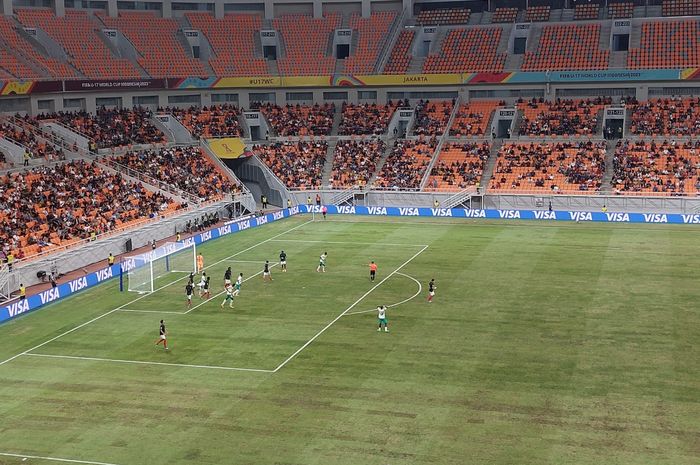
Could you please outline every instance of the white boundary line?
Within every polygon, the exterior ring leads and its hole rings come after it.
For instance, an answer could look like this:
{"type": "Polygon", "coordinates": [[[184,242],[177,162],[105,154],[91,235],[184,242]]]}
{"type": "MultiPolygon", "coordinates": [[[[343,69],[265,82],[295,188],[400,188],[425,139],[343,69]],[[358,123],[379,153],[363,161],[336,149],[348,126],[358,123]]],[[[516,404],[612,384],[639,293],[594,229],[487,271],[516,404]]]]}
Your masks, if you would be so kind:
{"type": "MultiPolygon", "coordinates": [[[[422,286],[420,282],[412,276],[398,272],[397,275],[403,276],[412,280],[418,284],[418,291],[412,296],[397,303],[385,306],[388,308],[396,307],[410,301],[419,295],[422,291],[422,286]]],[[[365,310],[347,313],[343,316],[347,316],[372,312],[378,311],[375,309],[371,309],[369,310],[365,310]]]]}
{"type": "Polygon", "coordinates": [[[365,298],[385,282],[392,276],[397,273],[414,259],[428,248],[428,245],[425,245],[416,253],[378,283],[370,289],[352,304],[318,332],[309,340],[272,371],[277,372],[293,359],[336,322],[365,298]]]}
{"type": "Polygon", "coordinates": [[[200,365],[190,364],[185,364],[162,362],[113,359],[94,357],[73,356],[63,355],[44,354],[34,353],[27,353],[26,356],[36,357],[53,358],[77,360],[108,362],[129,364],[154,365],[174,367],[193,368],[212,369],[232,371],[263,372],[261,373],[273,373],[273,370],[250,368],[229,367],[221,366],[200,365]]]}
{"type": "Polygon", "coordinates": [[[19,454],[0,452],[0,456],[13,457],[17,458],[30,459],[36,459],[41,460],[61,462],[68,463],[75,463],[93,465],[118,465],[104,462],[88,461],[81,460],[60,458],[52,457],[38,456],[23,454],[19,454]]]}
{"type": "Polygon", "coordinates": [[[117,311],[121,312],[142,313],[148,313],[167,314],[184,315],[185,313],[186,312],[164,311],[149,310],[131,309],[118,309],[117,311]]]}
{"type": "MultiPolygon", "coordinates": [[[[0,366],[13,360],[23,355],[25,355],[79,329],[119,310],[152,294],[153,293],[149,293],[132,300],[118,307],[77,326],[35,346],[0,362],[0,366]]],[[[313,221],[309,220],[285,231],[249,247],[223,259],[211,264],[203,269],[209,268],[261,245],[271,241],[303,226],[313,221]]],[[[185,276],[154,290],[156,292],[176,283],[187,277],[185,276]]]]}
{"type": "MultiPolygon", "coordinates": [[[[224,290],[203,301],[181,314],[188,314],[203,305],[224,294],[227,290],[224,290]]],[[[245,282],[258,276],[262,274],[264,270],[262,270],[245,279],[241,282],[245,282]]],[[[271,269],[279,263],[275,263],[270,266],[271,269]]],[[[259,261],[255,263],[260,263],[259,261]]]]}
{"type": "Polygon", "coordinates": [[[375,242],[366,242],[344,241],[333,241],[311,240],[278,239],[275,239],[271,242],[279,242],[302,243],[309,243],[332,244],[343,244],[366,245],[393,246],[418,247],[428,247],[424,244],[393,243],[375,242]]]}

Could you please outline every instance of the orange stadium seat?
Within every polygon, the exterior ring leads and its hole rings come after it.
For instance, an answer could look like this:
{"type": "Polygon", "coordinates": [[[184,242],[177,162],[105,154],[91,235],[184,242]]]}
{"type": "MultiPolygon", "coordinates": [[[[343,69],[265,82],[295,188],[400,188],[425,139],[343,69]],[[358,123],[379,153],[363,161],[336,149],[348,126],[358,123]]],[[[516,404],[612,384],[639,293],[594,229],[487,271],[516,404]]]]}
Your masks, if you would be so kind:
{"type": "Polygon", "coordinates": [[[608,14],[611,19],[632,18],[634,11],[634,2],[622,2],[620,3],[610,3],[608,6],[608,14]]]}
{"type": "Polygon", "coordinates": [[[486,134],[492,113],[500,104],[500,102],[490,101],[473,101],[466,104],[462,104],[458,109],[450,129],[450,136],[463,137],[473,136],[481,137],[486,134]]]}
{"type": "Polygon", "coordinates": [[[574,20],[593,20],[598,19],[600,6],[598,4],[592,3],[588,3],[586,4],[579,4],[575,5],[574,14],[574,20]]]}
{"type": "Polygon", "coordinates": [[[471,11],[470,9],[462,8],[455,8],[453,9],[438,9],[424,10],[420,11],[416,17],[416,23],[422,25],[441,25],[464,24],[468,23],[471,11]]]}
{"type": "Polygon", "coordinates": [[[502,31],[500,27],[487,28],[454,29],[449,32],[442,43],[442,49],[439,53],[428,56],[424,63],[423,69],[424,73],[449,73],[472,72],[499,72],[503,70],[506,58],[506,53],[496,53],[501,37],[502,31]]]}
{"type": "Polygon", "coordinates": [[[516,21],[518,13],[518,8],[499,7],[495,9],[491,19],[491,23],[512,23],[516,21]]]}
{"type": "Polygon", "coordinates": [[[684,20],[680,21],[669,21],[647,22],[642,25],[640,43],[640,49],[630,49],[628,56],[628,68],[636,69],[695,67],[700,66],[700,28],[697,20],[684,20]]]}
{"type": "Polygon", "coordinates": [[[353,14],[350,19],[350,27],[357,31],[358,37],[357,47],[353,53],[345,60],[344,67],[346,73],[353,74],[371,74],[374,70],[379,52],[383,47],[390,28],[396,17],[396,12],[384,11],[386,12],[375,12],[368,18],[363,18],[357,14],[353,14]]]}
{"type": "Polygon", "coordinates": [[[609,50],[599,50],[600,42],[600,24],[575,24],[571,25],[560,25],[544,26],[538,47],[536,52],[525,52],[522,71],[573,70],[588,70],[607,69],[609,65],[609,50]]]}
{"type": "Polygon", "coordinates": [[[341,16],[336,13],[330,13],[319,19],[306,15],[285,15],[273,20],[273,27],[279,31],[284,42],[285,54],[278,61],[279,74],[295,76],[318,75],[332,75],[335,69],[336,60],[333,55],[329,54],[329,48],[331,33],[341,25],[341,16]]]}
{"type": "Polygon", "coordinates": [[[550,8],[549,4],[544,6],[531,6],[527,8],[525,15],[525,22],[544,22],[549,21],[550,15],[550,8]]]}
{"type": "Polygon", "coordinates": [[[400,32],[384,70],[384,74],[405,74],[407,71],[412,57],[411,48],[415,33],[412,29],[405,29],[400,32]]]}

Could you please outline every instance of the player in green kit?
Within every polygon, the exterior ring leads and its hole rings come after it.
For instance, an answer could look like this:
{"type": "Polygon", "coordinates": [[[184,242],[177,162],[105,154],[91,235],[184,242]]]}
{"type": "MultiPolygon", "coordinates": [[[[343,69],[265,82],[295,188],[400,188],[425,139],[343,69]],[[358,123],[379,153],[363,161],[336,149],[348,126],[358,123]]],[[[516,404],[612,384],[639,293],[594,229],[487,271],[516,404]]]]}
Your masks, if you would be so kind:
{"type": "Polygon", "coordinates": [[[377,307],[378,315],[378,327],[377,331],[381,331],[383,325],[385,333],[386,332],[390,332],[388,330],[388,320],[386,316],[386,311],[387,307],[383,305],[381,305],[377,307]]]}
{"type": "Polygon", "coordinates": [[[319,264],[316,271],[319,272],[324,272],[326,271],[326,267],[327,251],[320,255],[319,264]]]}
{"type": "Polygon", "coordinates": [[[233,297],[238,296],[240,292],[242,283],[243,281],[243,273],[240,273],[238,277],[234,286],[233,297]]]}
{"type": "Polygon", "coordinates": [[[227,285],[229,286],[226,286],[226,293],[225,300],[221,303],[220,307],[223,309],[226,302],[229,302],[229,308],[233,308],[233,303],[234,299],[233,294],[233,288],[231,285],[227,285]]]}

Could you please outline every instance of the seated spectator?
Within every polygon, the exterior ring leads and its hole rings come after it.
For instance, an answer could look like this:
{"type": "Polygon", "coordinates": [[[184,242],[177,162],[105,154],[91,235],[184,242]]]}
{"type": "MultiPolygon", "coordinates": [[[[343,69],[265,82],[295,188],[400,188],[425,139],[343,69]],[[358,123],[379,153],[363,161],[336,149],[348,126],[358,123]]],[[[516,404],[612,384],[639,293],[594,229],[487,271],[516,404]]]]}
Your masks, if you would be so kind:
{"type": "Polygon", "coordinates": [[[570,193],[596,191],[600,190],[605,167],[606,146],[604,142],[588,142],[542,143],[517,144],[513,143],[504,144],[499,151],[497,164],[489,186],[495,190],[532,191],[566,192],[570,193]]]}
{"type": "Polygon", "coordinates": [[[191,107],[187,109],[176,108],[160,110],[174,115],[190,132],[195,139],[205,138],[228,137],[240,137],[243,132],[239,120],[241,112],[235,105],[224,104],[222,105],[213,105],[210,107],[191,107]]]}
{"type": "Polygon", "coordinates": [[[566,100],[558,99],[554,102],[546,102],[542,99],[533,99],[526,103],[520,100],[517,107],[524,112],[518,133],[522,136],[533,136],[537,137],[558,136],[592,135],[598,132],[598,114],[604,107],[612,102],[610,98],[598,98],[593,100],[566,100]]]}
{"type": "Polygon", "coordinates": [[[613,177],[611,182],[616,194],[641,193],[648,195],[666,195],[679,196],[698,193],[700,186],[700,141],[689,141],[678,143],[674,141],[653,142],[639,141],[620,141],[617,145],[613,161],[613,177]]]}
{"type": "Polygon", "coordinates": [[[56,120],[95,141],[97,149],[125,146],[136,144],[159,144],[165,141],[164,134],[149,121],[152,116],[151,110],[139,107],[131,109],[108,109],[101,107],[95,115],[83,111],[75,112],[63,112],[39,115],[37,119],[42,120],[56,120]]]}
{"type": "Polygon", "coordinates": [[[480,143],[445,143],[442,148],[437,161],[431,171],[428,187],[435,190],[461,190],[471,186],[478,186],[486,163],[489,157],[491,146],[485,142],[480,143]]]}
{"type": "Polygon", "coordinates": [[[0,236],[6,253],[12,252],[18,258],[35,255],[61,245],[66,245],[126,226],[131,222],[156,217],[168,210],[172,210],[181,207],[169,197],[146,190],[143,185],[125,180],[120,174],[113,174],[102,169],[94,163],[79,160],[67,163],[39,167],[23,172],[16,172],[0,177],[0,236]]]}
{"type": "Polygon", "coordinates": [[[395,111],[399,105],[391,102],[384,105],[379,105],[375,103],[351,104],[344,103],[342,107],[342,118],[339,129],[339,135],[381,135],[386,133],[388,126],[395,111]]]}
{"type": "Polygon", "coordinates": [[[471,136],[482,137],[485,135],[488,123],[494,110],[499,106],[505,106],[505,102],[485,101],[477,101],[466,104],[460,105],[455,115],[450,131],[450,136],[471,136]]]}
{"type": "Polygon", "coordinates": [[[434,137],[429,139],[409,140],[397,140],[392,151],[385,162],[374,184],[379,187],[391,189],[418,189],[437,146],[438,139],[434,137]]]}
{"type": "Polygon", "coordinates": [[[268,103],[260,106],[260,110],[272,127],[278,136],[304,136],[313,135],[317,136],[330,134],[332,129],[335,111],[335,105],[327,103],[322,105],[316,104],[312,106],[298,105],[288,105],[281,107],[274,105],[268,103]]]}
{"type": "Polygon", "coordinates": [[[158,181],[172,186],[206,201],[221,198],[224,194],[237,192],[238,188],[202,153],[200,147],[176,147],[130,152],[114,157],[115,162],[152,177],[158,181]]]}
{"type": "Polygon", "coordinates": [[[413,134],[416,135],[437,136],[441,136],[445,130],[455,103],[454,98],[452,101],[442,102],[431,102],[422,100],[415,106],[415,112],[413,134]]]}
{"type": "Polygon", "coordinates": [[[31,158],[42,158],[47,161],[54,161],[65,160],[65,156],[62,149],[58,149],[53,145],[43,140],[37,139],[33,133],[22,129],[18,129],[14,126],[8,123],[0,124],[0,138],[4,138],[27,148],[31,158]]]}
{"type": "Polygon", "coordinates": [[[376,168],[379,160],[386,147],[385,142],[378,140],[342,140],[337,143],[334,155],[331,177],[331,183],[333,188],[365,187],[376,168]]]}
{"type": "Polygon", "coordinates": [[[324,166],[328,148],[327,143],[323,141],[299,142],[288,141],[275,143],[268,145],[254,145],[252,150],[274,173],[287,187],[297,189],[312,189],[321,187],[324,166]]]}
{"type": "Polygon", "coordinates": [[[630,112],[631,118],[631,133],[637,135],[656,136],[660,135],[671,136],[700,136],[700,98],[676,98],[653,99],[646,103],[633,106],[630,112]]]}

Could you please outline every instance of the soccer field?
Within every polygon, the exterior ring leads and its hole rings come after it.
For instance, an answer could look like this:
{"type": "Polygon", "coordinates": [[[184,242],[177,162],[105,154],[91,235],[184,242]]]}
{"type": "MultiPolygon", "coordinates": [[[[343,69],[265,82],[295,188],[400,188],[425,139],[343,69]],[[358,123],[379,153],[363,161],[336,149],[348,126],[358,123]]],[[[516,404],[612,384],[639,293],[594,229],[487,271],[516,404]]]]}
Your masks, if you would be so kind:
{"type": "Polygon", "coordinates": [[[697,264],[700,248],[697,229],[691,226],[552,223],[330,216],[326,221],[299,216],[211,241],[199,247],[213,285],[211,301],[195,296],[191,310],[185,305],[185,275],[174,273],[159,279],[154,294],[120,293],[117,279],[0,326],[0,464],[89,463],[123,465],[230,464],[326,465],[471,464],[650,464],[700,464],[700,318],[697,264]],[[246,279],[233,309],[221,308],[224,270],[229,266],[246,279]],[[376,305],[388,305],[389,333],[377,332],[376,305]],[[160,318],[167,322],[170,351],[155,346],[160,318]],[[427,282],[434,277],[438,286],[434,303],[427,304],[427,282]],[[289,272],[281,273],[277,263],[280,250],[287,252],[289,272]],[[328,251],[327,273],[316,273],[320,253],[328,251]],[[273,282],[261,280],[264,260],[271,262],[273,282]],[[372,259],[379,265],[377,280],[370,283],[368,265],[372,259]]]}

